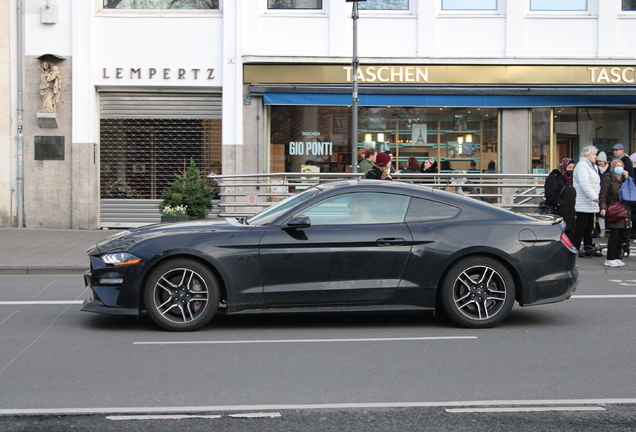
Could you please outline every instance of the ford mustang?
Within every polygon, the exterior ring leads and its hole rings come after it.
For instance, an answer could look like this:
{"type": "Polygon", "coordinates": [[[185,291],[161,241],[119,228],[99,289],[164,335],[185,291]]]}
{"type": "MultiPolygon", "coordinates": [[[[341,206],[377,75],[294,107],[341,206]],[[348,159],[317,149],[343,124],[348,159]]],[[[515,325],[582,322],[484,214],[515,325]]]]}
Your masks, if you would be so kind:
{"type": "Polygon", "coordinates": [[[91,267],[83,279],[92,292],[81,310],[106,314],[137,315],[145,311],[158,326],[170,331],[192,331],[207,325],[219,311],[229,314],[270,311],[428,310],[442,312],[458,325],[473,328],[491,327],[505,318],[515,303],[526,306],[562,301],[572,295],[579,280],[576,265],[577,252],[563,231],[565,224],[560,217],[549,215],[526,215],[512,212],[482,201],[420,185],[374,180],[351,180],[316,185],[275,204],[251,218],[234,218],[151,225],[125,231],[102,241],[88,251],[91,267]]]}

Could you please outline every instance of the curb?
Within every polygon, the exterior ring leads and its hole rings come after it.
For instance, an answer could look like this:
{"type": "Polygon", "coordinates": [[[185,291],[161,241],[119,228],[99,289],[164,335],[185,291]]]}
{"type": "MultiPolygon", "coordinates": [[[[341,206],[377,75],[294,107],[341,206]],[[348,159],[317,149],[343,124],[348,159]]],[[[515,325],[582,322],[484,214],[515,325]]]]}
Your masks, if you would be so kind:
{"type": "Polygon", "coordinates": [[[0,267],[0,275],[40,275],[63,274],[73,274],[82,275],[88,271],[88,268],[80,267],[0,267]]]}

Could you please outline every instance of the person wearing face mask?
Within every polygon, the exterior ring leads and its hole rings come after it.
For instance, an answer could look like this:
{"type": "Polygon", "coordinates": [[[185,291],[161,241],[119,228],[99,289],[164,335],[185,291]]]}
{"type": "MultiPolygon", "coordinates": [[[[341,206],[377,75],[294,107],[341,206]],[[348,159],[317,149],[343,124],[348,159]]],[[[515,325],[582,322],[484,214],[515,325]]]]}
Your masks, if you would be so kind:
{"type": "MultiPolygon", "coordinates": [[[[597,164],[600,177],[602,178],[603,174],[608,170],[609,166],[607,160],[607,156],[605,152],[602,151],[597,154],[597,164]]],[[[600,231],[597,237],[604,238],[606,237],[605,221],[605,217],[598,217],[597,221],[599,225],[600,231]]]]}
{"type": "MultiPolygon", "coordinates": [[[[603,176],[601,181],[600,202],[600,215],[605,217],[607,208],[612,204],[619,202],[618,192],[621,186],[624,181],[632,181],[629,176],[628,171],[624,169],[623,162],[619,159],[615,159],[611,161],[610,167],[603,176]]],[[[615,222],[606,221],[606,226],[609,231],[609,235],[606,260],[604,264],[607,267],[621,267],[625,265],[620,258],[622,258],[622,249],[621,240],[626,234],[631,225],[630,214],[630,205],[625,205],[627,212],[627,217],[615,222]]]]}
{"type": "Polygon", "coordinates": [[[575,208],[576,198],[576,190],[572,184],[572,179],[575,163],[573,159],[569,158],[563,158],[560,162],[558,168],[553,170],[546,179],[545,190],[546,203],[551,206],[555,206],[555,214],[562,216],[566,223],[565,234],[571,239],[575,228],[576,212],[575,208]]]}

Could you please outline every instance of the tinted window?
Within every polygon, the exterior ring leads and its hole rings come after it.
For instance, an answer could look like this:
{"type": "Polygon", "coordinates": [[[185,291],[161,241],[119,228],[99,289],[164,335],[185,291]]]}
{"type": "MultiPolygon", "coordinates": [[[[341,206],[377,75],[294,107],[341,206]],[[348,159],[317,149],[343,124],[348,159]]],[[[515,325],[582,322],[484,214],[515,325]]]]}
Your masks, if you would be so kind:
{"type": "Polygon", "coordinates": [[[103,0],[103,7],[106,9],[219,9],[219,0],[103,0]]]}
{"type": "Polygon", "coordinates": [[[379,193],[367,193],[360,192],[340,195],[328,198],[298,213],[298,215],[309,216],[312,225],[370,224],[393,223],[403,222],[409,205],[410,197],[398,195],[379,193]]]}
{"type": "Polygon", "coordinates": [[[622,10],[625,11],[632,11],[636,10],[636,0],[622,0],[622,10]]]}
{"type": "Polygon", "coordinates": [[[412,198],[406,219],[407,222],[426,221],[431,221],[451,218],[459,214],[460,208],[443,203],[424,199],[412,198]]]}
{"type": "Polygon", "coordinates": [[[322,9],[322,0],[268,0],[267,5],[268,9],[322,9]]]}
{"type": "Polygon", "coordinates": [[[312,188],[298,194],[290,196],[254,216],[246,221],[251,225],[266,225],[283,214],[287,210],[318,193],[320,189],[312,188]]]}

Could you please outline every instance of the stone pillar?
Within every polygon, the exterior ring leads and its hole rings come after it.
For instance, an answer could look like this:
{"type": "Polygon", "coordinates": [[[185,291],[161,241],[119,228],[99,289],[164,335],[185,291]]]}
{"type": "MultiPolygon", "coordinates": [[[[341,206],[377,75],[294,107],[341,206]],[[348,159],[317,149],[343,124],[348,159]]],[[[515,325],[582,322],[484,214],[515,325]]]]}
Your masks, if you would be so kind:
{"type": "Polygon", "coordinates": [[[501,140],[500,144],[501,152],[501,172],[506,173],[529,173],[530,167],[531,142],[530,129],[530,111],[527,109],[503,109],[501,115],[501,140]]]}
{"type": "Polygon", "coordinates": [[[16,175],[15,168],[17,164],[14,152],[14,143],[12,129],[12,118],[17,108],[11,86],[11,77],[15,70],[12,66],[11,39],[11,32],[13,28],[11,16],[16,13],[8,1],[0,1],[0,102],[0,150],[0,227],[9,227],[13,225],[13,220],[12,191],[16,175]]]}
{"type": "Polygon", "coordinates": [[[99,225],[98,205],[96,205],[99,198],[99,183],[97,167],[98,153],[96,143],[72,143],[72,173],[71,177],[72,203],[72,229],[96,229],[99,225]]]}

